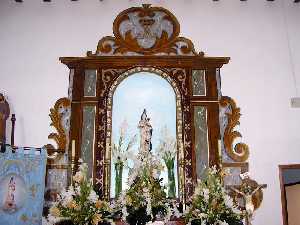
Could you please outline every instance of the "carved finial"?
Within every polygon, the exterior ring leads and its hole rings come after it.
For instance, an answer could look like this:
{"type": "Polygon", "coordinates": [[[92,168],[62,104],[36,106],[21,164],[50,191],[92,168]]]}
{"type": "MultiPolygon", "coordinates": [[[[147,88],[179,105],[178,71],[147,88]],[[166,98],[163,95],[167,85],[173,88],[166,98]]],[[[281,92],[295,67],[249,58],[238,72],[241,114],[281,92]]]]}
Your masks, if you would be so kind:
{"type": "Polygon", "coordinates": [[[151,4],[142,4],[142,7],[145,9],[149,9],[151,6],[151,4]]]}

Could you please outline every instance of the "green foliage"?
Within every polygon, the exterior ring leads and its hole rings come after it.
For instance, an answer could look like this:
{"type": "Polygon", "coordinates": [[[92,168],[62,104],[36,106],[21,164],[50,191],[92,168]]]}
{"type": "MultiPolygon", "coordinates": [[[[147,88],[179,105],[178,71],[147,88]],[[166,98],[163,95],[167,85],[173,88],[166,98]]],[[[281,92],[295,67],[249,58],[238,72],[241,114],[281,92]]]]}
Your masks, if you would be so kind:
{"type": "Polygon", "coordinates": [[[111,212],[109,204],[107,202],[99,200],[99,197],[93,189],[92,182],[87,179],[87,164],[81,164],[78,171],[73,178],[74,182],[74,186],[70,186],[68,190],[61,193],[59,198],[57,202],[50,208],[50,212],[51,216],[59,220],[68,220],[72,221],[75,225],[83,225],[88,224],[95,225],[102,224],[104,221],[109,222],[111,221],[111,212]]]}
{"type": "Polygon", "coordinates": [[[232,198],[227,194],[224,188],[222,183],[222,179],[220,173],[214,168],[209,168],[206,172],[206,176],[203,180],[198,182],[195,192],[192,198],[192,201],[190,206],[185,214],[186,222],[192,222],[192,224],[199,224],[203,225],[207,224],[217,224],[224,225],[228,224],[233,225],[240,224],[242,219],[241,213],[233,202],[232,198]]]}

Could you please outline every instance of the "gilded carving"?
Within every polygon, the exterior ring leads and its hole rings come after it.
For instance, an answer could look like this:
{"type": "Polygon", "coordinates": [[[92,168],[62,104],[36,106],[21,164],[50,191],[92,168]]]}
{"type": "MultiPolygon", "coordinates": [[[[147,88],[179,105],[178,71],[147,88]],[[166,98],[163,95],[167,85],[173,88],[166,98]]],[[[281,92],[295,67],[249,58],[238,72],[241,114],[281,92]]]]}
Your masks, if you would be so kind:
{"type": "Polygon", "coordinates": [[[227,119],[227,125],[224,132],[224,136],[223,138],[224,144],[226,151],[230,158],[237,162],[243,162],[247,160],[249,156],[249,148],[247,144],[243,143],[237,143],[233,148],[233,143],[236,138],[242,137],[241,133],[235,130],[235,127],[240,124],[239,120],[241,115],[240,112],[240,108],[237,107],[235,101],[231,98],[227,96],[223,96],[220,100],[220,106],[223,107],[228,107],[230,108],[229,112],[226,113],[227,119]]]}
{"type": "MultiPolygon", "coordinates": [[[[68,139],[69,122],[70,116],[70,110],[71,103],[69,99],[67,98],[59,98],[61,99],[57,100],[53,108],[50,109],[50,113],[49,115],[52,121],[50,125],[54,127],[57,131],[57,133],[50,133],[48,137],[49,139],[53,139],[56,143],[57,144],[57,148],[61,150],[65,150],[67,148],[69,140],[68,139]]],[[[48,145],[48,147],[52,147],[53,150],[55,148],[51,145],[48,145]]]]}
{"type": "MultiPolygon", "coordinates": [[[[115,37],[107,36],[101,39],[98,44],[95,54],[89,51],[86,55],[91,56],[116,55],[197,55],[195,51],[193,43],[188,39],[183,37],[179,37],[180,30],[180,26],[176,18],[172,13],[165,9],[160,7],[153,7],[149,4],[143,4],[143,7],[132,7],[120,13],[115,19],[113,27],[113,32],[115,37]]],[[[203,57],[202,51],[199,55],[203,57]]]]}

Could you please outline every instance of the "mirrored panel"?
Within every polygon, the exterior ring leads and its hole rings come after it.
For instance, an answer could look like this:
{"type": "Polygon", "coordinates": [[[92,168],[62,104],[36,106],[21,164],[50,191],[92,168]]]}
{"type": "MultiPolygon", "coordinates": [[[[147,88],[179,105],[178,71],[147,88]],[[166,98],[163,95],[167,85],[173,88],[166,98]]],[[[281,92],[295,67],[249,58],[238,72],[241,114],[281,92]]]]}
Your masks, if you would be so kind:
{"type": "Polygon", "coordinates": [[[110,186],[110,197],[113,198],[117,197],[121,191],[129,188],[131,183],[135,182],[134,174],[139,172],[139,165],[147,162],[151,162],[153,176],[161,180],[161,185],[165,185],[165,191],[168,197],[178,197],[177,149],[176,102],[176,98],[175,93],[172,87],[165,79],[154,73],[148,72],[138,72],[129,76],[118,85],[113,95],[112,120],[111,167],[110,186]]]}
{"type": "Polygon", "coordinates": [[[47,176],[47,189],[54,190],[58,192],[59,192],[67,188],[67,170],[65,169],[48,169],[47,176]]]}
{"type": "Polygon", "coordinates": [[[225,174],[226,174],[224,178],[224,185],[240,185],[242,181],[240,176],[243,172],[241,167],[225,167],[224,170],[225,174]]]}
{"type": "Polygon", "coordinates": [[[92,97],[96,96],[96,87],[97,75],[97,71],[95,70],[85,70],[84,90],[84,96],[87,97],[92,97]]]}
{"type": "Polygon", "coordinates": [[[192,70],[192,82],[193,92],[193,96],[205,96],[206,94],[206,89],[205,74],[205,70],[192,70]]]}
{"type": "Polygon", "coordinates": [[[208,167],[209,161],[209,157],[208,136],[207,115],[207,107],[205,106],[196,106],[194,107],[194,111],[195,141],[195,146],[196,164],[196,168],[197,178],[199,179],[203,178],[203,173],[206,167],[208,167]]]}
{"type": "Polygon", "coordinates": [[[88,176],[91,178],[93,174],[93,165],[94,151],[93,153],[95,138],[95,121],[96,107],[94,106],[84,106],[83,109],[83,115],[82,134],[81,155],[82,160],[86,163],[88,164],[89,171],[88,172],[88,176]]]}

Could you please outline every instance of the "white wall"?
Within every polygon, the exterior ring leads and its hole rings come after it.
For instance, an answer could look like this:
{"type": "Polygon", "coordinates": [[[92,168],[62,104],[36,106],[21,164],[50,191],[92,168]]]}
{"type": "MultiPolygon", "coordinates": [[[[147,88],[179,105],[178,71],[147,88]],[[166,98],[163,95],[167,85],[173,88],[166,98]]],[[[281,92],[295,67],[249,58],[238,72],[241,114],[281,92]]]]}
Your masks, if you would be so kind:
{"type": "MultiPolygon", "coordinates": [[[[231,62],[222,68],[222,86],[223,94],[233,97],[241,108],[242,116],[240,130],[244,137],[243,141],[249,144],[251,150],[250,163],[250,171],[259,182],[268,184],[263,205],[256,214],[254,225],[282,225],[280,195],[278,173],[278,164],[299,163],[300,159],[300,109],[291,109],[290,104],[290,97],[300,96],[300,46],[297,42],[300,38],[300,4],[294,4],[292,0],[277,0],[273,2],[262,0],[250,0],[244,3],[237,0],[221,0],[217,3],[210,0],[183,0],[161,1],[146,1],[147,2],[166,7],[176,15],[181,24],[181,35],[192,39],[197,51],[203,50],[210,56],[231,56],[231,62]],[[295,79],[298,87],[298,94],[296,90],[295,79]],[[289,46],[293,49],[289,53],[289,46]]],[[[98,41],[101,37],[112,34],[112,22],[117,14],[128,7],[140,5],[143,1],[107,0],[81,0],[74,2],[67,0],[55,0],[51,3],[44,3],[40,0],[24,0],[24,4],[16,3],[12,0],[0,0],[0,92],[4,91],[9,98],[11,107],[17,118],[16,133],[16,145],[41,146],[48,143],[47,137],[50,131],[49,109],[57,99],[67,95],[68,69],[57,60],[61,56],[84,56],[87,50],[95,50],[98,41]]]]}

